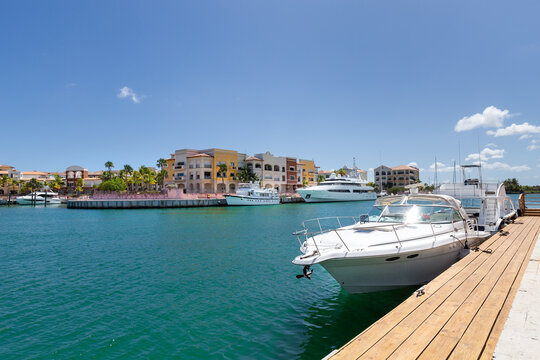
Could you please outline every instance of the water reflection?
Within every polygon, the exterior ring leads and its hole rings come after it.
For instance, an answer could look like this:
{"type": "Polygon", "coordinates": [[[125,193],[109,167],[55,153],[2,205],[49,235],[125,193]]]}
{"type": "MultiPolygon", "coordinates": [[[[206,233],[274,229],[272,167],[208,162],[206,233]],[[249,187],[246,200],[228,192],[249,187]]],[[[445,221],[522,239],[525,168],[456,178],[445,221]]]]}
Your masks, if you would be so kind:
{"type": "Polygon", "coordinates": [[[301,346],[305,349],[299,358],[303,359],[312,359],[324,357],[334,349],[339,348],[394,308],[402,302],[413,293],[416,287],[407,287],[401,289],[376,293],[351,295],[342,289],[339,293],[327,298],[320,299],[312,304],[304,320],[307,331],[307,341],[301,346]]]}

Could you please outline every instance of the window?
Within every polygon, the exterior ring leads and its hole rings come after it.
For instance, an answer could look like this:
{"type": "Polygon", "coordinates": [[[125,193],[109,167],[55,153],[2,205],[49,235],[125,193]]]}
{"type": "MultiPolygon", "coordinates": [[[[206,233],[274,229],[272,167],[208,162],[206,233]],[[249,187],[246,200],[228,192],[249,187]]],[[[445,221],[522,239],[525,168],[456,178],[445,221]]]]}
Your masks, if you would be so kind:
{"type": "Polygon", "coordinates": [[[330,189],[327,191],[332,192],[337,192],[346,193],[350,193],[350,190],[346,189],[330,189]]]}
{"type": "Polygon", "coordinates": [[[282,172],[285,172],[285,167],[282,167],[282,172]]]}
{"type": "Polygon", "coordinates": [[[286,181],[286,178],[283,174],[282,179],[282,181],[286,181]]]}
{"type": "Polygon", "coordinates": [[[231,169],[235,169],[235,162],[230,162],[230,167],[231,169]]]}
{"type": "Polygon", "coordinates": [[[195,166],[197,167],[195,168],[200,168],[200,162],[197,161],[195,166]]]}
{"type": "Polygon", "coordinates": [[[208,180],[211,179],[211,172],[204,172],[204,179],[208,180]]]}
{"type": "Polygon", "coordinates": [[[378,170],[377,172],[376,170],[375,175],[378,176],[379,174],[378,170]]]}
{"type": "Polygon", "coordinates": [[[267,171],[272,171],[272,165],[267,164],[264,166],[264,170],[267,171]]]}
{"type": "Polygon", "coordinates": [[[276,171],[279,171],[279,166],[278,165],[274,165],[274,169],[272,170],[276,171]]]}
{"type": "Polygon", "coordinates": [[[199,180],[201,178],[200,173],[197,173],[196,175],[196,179],[199,180]]]}
{"type": "Polygon", "coordinates": [[[189,176],[191,181],[192,179],[193,181],[194,177],[192,173],[191,172],[189,176]]]}
{"type": "Polygon", "coordinates": [[[248,170],[249,169],[253,169],[253,164],[249,163],[247,165],[248,170]]]}
{"type": "Polygon", "coordinates": [[[289,171],[295,171],[294,167],[292,166],[290,166],[289,169],[289,171]]]}
{"type": "Polygon", "coordinates": [[[305,169],[302,169],[303,174],[305,171],[305,169]]]}
{"type": "Polygon", "coordinates": [[[259,168],[261,168],[261,164],[257,163],[255,164],[255,168],[261,169],[259,168]]]}
{"type": "Polygon", "coordinates": [[[295,180],[295,176],[293,175],[291,175],[290,178],[290,180],[295,180]]]}

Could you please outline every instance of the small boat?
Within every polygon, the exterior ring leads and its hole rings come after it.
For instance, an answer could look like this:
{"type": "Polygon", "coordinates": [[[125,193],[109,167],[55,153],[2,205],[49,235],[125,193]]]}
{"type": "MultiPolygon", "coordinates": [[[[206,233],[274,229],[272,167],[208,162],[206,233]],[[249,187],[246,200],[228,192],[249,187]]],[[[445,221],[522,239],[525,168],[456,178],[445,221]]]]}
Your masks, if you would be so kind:
{"type": "Polygon", "coordinates": [[[224,196],[228,205],[274,205],[280,203],[280,199],[275,189],[267,188],[269,189],[263,189],[258,186],[258,184],[248,183],[240,183],[237,191],[235,195],[230,194],[224,196]]]}
{"type": "Polygon", "coordinates": [[[435,194],[449,195],[460,201],[465,210],[470,218],[477,220],[479,229],[494,233],[503,228],[506,223],[514,220],[517,216],[517,212],[511,199],[506,193],[505,187],[504,183],[488,183],[482,182],[481,169],[481,165],[461,165],[465,176],[465,169],[478,169],[479,178],[467,179],[462,183],[454,183],[442,184],[434,190],[435,194]]]}
{"type": "Polygon", "coordinates": [[[337,218],[338,228],[325,227],[325,222],[331,218],[315,219],[303,223],[303,230],[294,233],[299,239],[301,255],[293,259],[293,264],[303,266],[303,274],[296,277],[311,277],[311,266],[318,264],[322,265],[344,289],[353,294],[374,292],[427,283],[448,268],[472,248],[477,247],[491,235],[489,232],[479,231],[474,220],[470,219],[458,201],[449,196],[441,195],[415,195],[390,196],[378,199],[370,213],[350,220],[351,225],[343,226],[344,219],[337,218]]]}
{"type": "Polygon", "coordinates": [[[61,202],[60,198],[58,197],[58,193],[48,191],[44,192],[34,192],[30,194],[22,196],[17,196],[16,200],[19,205],[37,205],[56,204],[60,204],[61,202]]]}
{"type": "Polygon", "coordinates": [[[350,201],[365,201],[376,200],[377,196],[373,187],[365,185],[368,182],[357,178],[351,178],[336,176],[336,174],[332,174],[330,178],[325,181],[320,183],[317,185],[296,190],[306,202],[327,202],[350,201]]]}

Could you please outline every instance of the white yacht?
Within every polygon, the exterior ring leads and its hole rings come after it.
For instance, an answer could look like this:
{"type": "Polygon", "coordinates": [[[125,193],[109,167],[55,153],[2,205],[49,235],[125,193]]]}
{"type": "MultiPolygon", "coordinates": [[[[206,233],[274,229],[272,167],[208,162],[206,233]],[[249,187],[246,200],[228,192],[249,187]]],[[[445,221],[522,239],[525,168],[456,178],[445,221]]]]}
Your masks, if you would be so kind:
{"type": "Polygon", "coordinates": [[[57,193],[49,191],[45,192],[34,192],[30,194],[22,196],[17,196],[16,200],[19,205],[35,205],[58,204],[62,203],[57,193]]]}
{"type": "Polygon", "coordinates": [[[236,195],[225,195],[227,205],[274,205],[280,203],[280,199],[275,189],[263,189],[258,186],[258,184],[248,183],[240,183],[236,195]]]}
{"type": "Polygon", "coordinates": [[[293,263],[304,267],[303,274],[296,277],[311,277],[311,265],[321,264],[335,279],[344,288],[350,293],[365,293],[427,283],[449,267],[472,248],[476,247],[489,237],[490,233],[475,229],[474,220],[469,219],[465,211],[456,200],[449,196],[441,195],[406,195],[381,198],[375,204],[370,214],[360,216],[359,221],[354,220],[351,225],[343,226],[344,219],[337,218],[338,228],[325,228],[325,219],[316,219],[304,222],[302,230],[295,233],[298,238],[302,255],[295,257],[293,263]],[[311,224],[315,224],[315,229],[311,232],[311,224]]]}
{"type": "Polygon", "coordinates": [[[517,212],[511,199],[506,193],[505,187],[504,183],[483,183],[481,175],[481,165],[461,165],[465,179],[465,169],[478,169],[479,179],[467,179],[462,183],[458,183],[442,184],[435,189],[433,193],[448,195],[457,199],[461,202],[469,217],[477,220],[479,229],[494,232],[498,231],[504,226],[506,222],[511,221],[517,216],[517,212]]]}
{"type": "Polygon", "coordinates": [[[376,200],[377,196],[372,186],[366,186],[367,182],[357,178],[350,178],[338,176],[332,174],[330,178],[325,181],[310,187],[299,189],[296,190],[306,202],[326,202],[349,201],[376,200]]]}

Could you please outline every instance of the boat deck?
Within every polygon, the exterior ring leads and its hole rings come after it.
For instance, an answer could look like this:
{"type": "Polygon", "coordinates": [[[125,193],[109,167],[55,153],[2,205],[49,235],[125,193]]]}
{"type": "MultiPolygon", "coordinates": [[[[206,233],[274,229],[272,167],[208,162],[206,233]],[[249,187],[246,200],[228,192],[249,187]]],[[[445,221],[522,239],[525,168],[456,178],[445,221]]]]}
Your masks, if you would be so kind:
{"type": "MultiPolygon", "coordinates": [[[[418,291],[397,307],[337,351],[327,357],[333,360],[349,359],[491,359],[519,288],[540,231],[540,217],[526,216],[521,217],[485,242],[480,247],[482,251],[472,252],[425,286],[422,291],[418,291]]],[[[530,307],[538,305],[531,302],[530,307]]]]}

